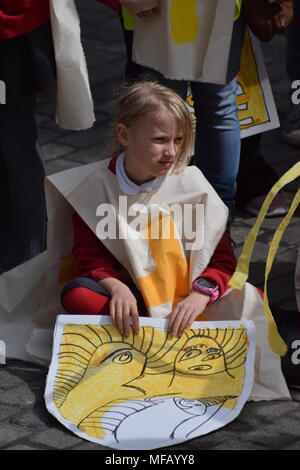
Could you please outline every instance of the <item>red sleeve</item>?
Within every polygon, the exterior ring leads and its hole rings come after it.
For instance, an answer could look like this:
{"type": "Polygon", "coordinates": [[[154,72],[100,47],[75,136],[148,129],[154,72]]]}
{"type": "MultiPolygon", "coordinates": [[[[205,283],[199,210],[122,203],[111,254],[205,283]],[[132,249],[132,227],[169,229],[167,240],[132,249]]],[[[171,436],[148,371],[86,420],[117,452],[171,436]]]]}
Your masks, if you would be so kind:
{"type": "Polygon", "coordinates": [[[97,0],[98,2],[103,3],[113,9],[119,13],[121,12],[121,5],[119,1],[117,0],[97,0]]]}
{"type": "Polygon", "coordinates": [[[220,296],[224,294],[228,287],[228,283],[234,272],[236,268],[237,262],[228,236],[225,232],[216,248],[214,253],[206,269],[202,273],[199,277],[204,278],[210,281],[218,284],[219,288],[219,292],[220,296]]]}
{"type": "Polygon", "coordinates": [[[73,229],[74,233],[73,252],[76,262],[78,274],[83,277],[87,277],[97,281],[110,277],[116,278],[122,281],[124,280],[124,275],[122,275],[124,268],[97,237],[89,227],[85,223],[76,212],[73,215],[73,229]]]}
{"type": "Polygon", "coordinates": [[[0,0],[0,39],[7,39],[19,36],[35,30],[50,20],[49,0],[0,0]]]}

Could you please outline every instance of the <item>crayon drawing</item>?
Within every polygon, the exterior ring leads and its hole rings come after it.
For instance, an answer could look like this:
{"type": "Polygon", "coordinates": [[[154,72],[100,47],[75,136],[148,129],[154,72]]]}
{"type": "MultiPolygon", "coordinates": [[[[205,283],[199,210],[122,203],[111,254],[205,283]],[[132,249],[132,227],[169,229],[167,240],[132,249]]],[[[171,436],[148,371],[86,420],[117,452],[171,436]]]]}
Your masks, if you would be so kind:
{"type": "Polygon", "coordinates": [[[154,448],[174,444],[206,433],[231,421],[240,407],[240,396],[245,400],[245,386],[249,388],[249,369],[246,365],[250,345],[248,328],[243,325],[212,328],[203,323],[204,327],[189,329],[179,338],[169,336],[166,329],[154,327],[152,318],[149,325],[142,325],[138,335],[132,334],[126,339],[107,320],[104,324],[79,323],[61,324],[59,342],[57,336],[47,384],[46,401],[49,410],[64,424],[81,437],[115,448],[124,449],[154,448]],[[159,430],[155,424],[159,420],[159,430]]]}

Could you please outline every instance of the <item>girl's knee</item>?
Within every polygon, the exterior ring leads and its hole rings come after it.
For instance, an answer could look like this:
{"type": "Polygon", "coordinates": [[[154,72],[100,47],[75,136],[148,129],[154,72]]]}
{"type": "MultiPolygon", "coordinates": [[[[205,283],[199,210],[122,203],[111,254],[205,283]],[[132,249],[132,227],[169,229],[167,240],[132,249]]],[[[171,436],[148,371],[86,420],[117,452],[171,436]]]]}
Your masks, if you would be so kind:
{"type": "Polygon", "coordinates": [[[75,287],[68,290],[64,293],[62,295],[61,301],[63,306],[67,313],[77,315],[79,314],[84,315],[88,315],[109,314],[109,306],[110,298],[106,296],[93,291],[85,287],[75,287]]]}

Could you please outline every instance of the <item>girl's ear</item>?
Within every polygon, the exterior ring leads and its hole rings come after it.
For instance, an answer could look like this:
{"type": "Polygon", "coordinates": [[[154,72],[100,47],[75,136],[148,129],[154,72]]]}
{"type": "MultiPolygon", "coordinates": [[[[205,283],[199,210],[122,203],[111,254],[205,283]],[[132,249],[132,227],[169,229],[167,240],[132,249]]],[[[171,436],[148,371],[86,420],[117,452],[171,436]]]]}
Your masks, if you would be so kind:
{"type": "Polygon", "coordinates": [[[128,146],[129,140],[129,133],[127,127],[123,124],[119,123],[116,127],[116,135],[118,140],[121,145],[125,148],[128,146]]]}

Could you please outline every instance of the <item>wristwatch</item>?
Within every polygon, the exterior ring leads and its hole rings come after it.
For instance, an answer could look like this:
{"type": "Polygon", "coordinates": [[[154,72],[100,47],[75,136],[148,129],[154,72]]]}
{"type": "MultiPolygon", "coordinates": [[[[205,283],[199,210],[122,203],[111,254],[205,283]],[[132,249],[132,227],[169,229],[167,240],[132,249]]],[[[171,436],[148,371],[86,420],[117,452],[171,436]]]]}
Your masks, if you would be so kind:
{"type": "Polygon", "coordinates": [[[218,299],[219,295],[219,288],[218,284],[215,283],[208,280],[204,278],[198,278],[193,282],[192,289],[200,292],[210,296],[210,300],[209,303],[213,303],[214,302],[218,299]]]}

